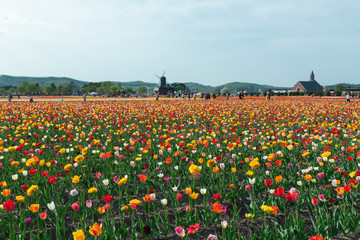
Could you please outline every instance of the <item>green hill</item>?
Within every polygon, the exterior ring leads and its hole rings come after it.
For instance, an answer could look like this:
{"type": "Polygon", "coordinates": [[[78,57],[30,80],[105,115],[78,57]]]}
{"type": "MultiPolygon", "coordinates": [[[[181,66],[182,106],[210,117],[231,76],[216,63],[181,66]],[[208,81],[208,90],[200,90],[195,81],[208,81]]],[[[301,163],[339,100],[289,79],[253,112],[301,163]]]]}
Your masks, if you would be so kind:
{"type": "Polygon", "coordinates": [[[122,88],[129,88],[136,89],[143,86],[147,87],[149,91],[153,91],[153,89],[159,84],[155,83],[151,83],[140,81],[131,81],[127,82],[114,82],[116,83],[120,83],[122,88]]]}
{"type": "Polygon", "coordinates": [[[47,86],[53,83],[57,85],[61,84],[65,86],[72,82],[76,85],[76,86],[81,88],[84,84],[89,83],[85,81],[76,80],[71,78],[63,77],[30,77],[18,76],[0,75],[0,87],[12,86],[15,87],[19,86],[23,83],[22,82],[26,81],[29,83],[37,83],[41,86],[47,86]]]}
{"type": "Polygon", "coordinates": [[[270,89],[289,89],[285,87],[279,87],[268,85],[264,85],[251,83],[243,82],[230,82],[232,83],[228,83],[215,87],[214,88],[214,92],[220,92],[222,88],[226,87],[229,88],[230,92],[238,92],[244,90],[248,92],[257,92],[260,90],[262,91],[270,89]]]}
{"type": "MultiPolygon", "coordinates": [[[[358,89],[360,88],[360,84],[356,84],[342,83],[338,83],[344,86],[345,88],[358,89]]],[[[332,85],[327,85],[325,86],[329,89],[334,89],[334,88],[336,84],[332,85]]]]}
{"type": "MultiPolygon", "coordinates": [[[[77,88],[81,88],[85,84],[91,83],[87,81],[82,81],[70,78],[64,77],[34,77],[18,76],[0,75],[0,87],[8,89],[10,87],[17,87],[22,84],[22,82],[26,81],[29,83],[36,83],[43,87],[51,85],[53,83],[56,85],[62,84],[64,86],[68,85],[69,83],[73,82],[77,88]]],[[[200,92],[210,92],[208,93],[220,92],[222,88],[226,87],[229,88],[230,92],[233,93],[240,91],[245,90],[249,92],[256,92],[260,89],[261,90],[274,89],[285,89],[287,88],[273,86],[242,82],[233,82],[224,84],[217,86],[212,86],[191,82],[186,82],[185,85],[193,92],[197,91],[200,92]]],[[[112,82],[115,83],[120,83],[123,88],[127,88],[136,89],[143,86],[147,87],[150,94],[159,83],[152,83],[140,81],[128,81],[126,82],[112,82]]],[[[171,80],[167,83],[172,84],[171,80]]]]}

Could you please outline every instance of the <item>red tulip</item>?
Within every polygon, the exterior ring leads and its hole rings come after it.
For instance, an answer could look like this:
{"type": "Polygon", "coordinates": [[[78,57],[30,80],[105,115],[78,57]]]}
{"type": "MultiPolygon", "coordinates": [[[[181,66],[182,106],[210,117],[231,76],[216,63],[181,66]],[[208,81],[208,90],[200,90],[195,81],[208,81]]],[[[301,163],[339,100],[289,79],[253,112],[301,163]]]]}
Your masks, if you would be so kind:
{"type": "Polygon", "coordinates": [[[272,186],[273,184],[271,180],[270,179],[266,179],[265,181],[265,185],[268,187],[272,186]]]}
{"type": "Polygon", "coordinates": [[[285,197],[286,200],[291,201],[293,200],[291,194],[292,193],[287,193],[285,197]]]}
{"type": "Polygon", "coordinates": [[[276,187],[274,193],[276,195],[279,197],[283,197],[284,195],[284,189],[279,187],[276,187]]]}
{"type": "Polygon", "coordinates": [[[110,203],[111,202],[113,197],[109,195],[107,195],[103,197],[103,199],[106,203],[110,203]]]}
{"type": "Polygon", "coordinates": [[[49,177],[48,180],[49,183],[52,184],[56,183],[57,178],[53,175],[54,176],[49,177]]]}
{"type": "Polygon", "coordinates": [[[78,203],[74,203],[71,205],[73,210],[76,211],[78,211],[80,209],[80,205],[78,203]]]}
{"type": "Polygon", "coordinates": [[[14,209],[15,204],[10,198],[10,200],[3,202],[3,207],[6,211],[10,211],[14,209]]]}
{"type": "Polygon", "coordinates": [[[213,193],[213,198],[215,201],[220,198],[223,197],[218,193],[214,194],[213,193]]]}
{"type": "Polygon", "coordinates": [[[317,204],[318,206],[318,199],[316,198],[312,198],[312,201],[311,199],[312,204],[316,206],[317,204]]]}
{"type": "Polygon", "coordinates": [[[44,220],[47,218],[47,214],[48,213],[44,212],[39,214],[41,219],[44,220]]]}
{"type": "Polygon", "coordinates": [[[182,194],[180,193],[178,193],[176,198],[177,198],[178,201],[181,201],[182,199],[182,194]]]}

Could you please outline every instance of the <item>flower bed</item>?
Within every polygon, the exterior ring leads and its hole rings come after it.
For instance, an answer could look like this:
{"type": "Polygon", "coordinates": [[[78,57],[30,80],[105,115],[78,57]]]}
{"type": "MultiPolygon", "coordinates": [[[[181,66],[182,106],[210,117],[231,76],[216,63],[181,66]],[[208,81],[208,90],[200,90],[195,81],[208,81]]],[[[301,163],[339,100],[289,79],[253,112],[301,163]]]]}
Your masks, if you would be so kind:
{"type": "Polygon", "coordinates": [[[359,162],[359,104],[355,102],[347,103],[343,100],[279,98],[273,102],[258,98],[241,100],[181,101],[143,101],[35,102],[1,103],[0,108],[0,203],[0,234],[1,238],[42,239],[79,239],[100,237],[107,239],[177,239],[184,237],[191,239],[316,239],[346,236],[355,237],[360,220],[358,183],[360,179],[359,162]]]}

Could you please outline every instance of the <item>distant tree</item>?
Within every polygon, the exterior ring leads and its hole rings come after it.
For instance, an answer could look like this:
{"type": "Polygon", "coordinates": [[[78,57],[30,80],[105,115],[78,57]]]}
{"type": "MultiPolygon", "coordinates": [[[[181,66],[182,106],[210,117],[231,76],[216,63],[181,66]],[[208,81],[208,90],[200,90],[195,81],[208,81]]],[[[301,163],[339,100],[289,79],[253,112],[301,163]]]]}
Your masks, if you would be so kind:
{"type": "Polygon", "coordinates": [[[185,84],[181,83],[174,83],[170,85],[175,88],[175,91],[186,91],[187,88],[185,84]]]}
{"type": "Polygon", "coordinates": [[[87,93],[96,92],[100,93],[100,91],[97,91],[97,88],[100,88],[101,83],[100,82],[98,83],[94,83],[90,82],[89,84],[85,84],[82,88],[83,91],[87,93]]]}
{"type": "Polygon", "coordinates": [[[28,94],[27,91],[26,87],[30,84],[26,81],[23,81],[25,82],[21,82],[23,83],[17,87],[17,92],[21,94],[28,94]]]}
{"type": "Polygon", "coordinates": [[[55,90],[56,90],[56,85],[53,83],[52,82],[50,86],[55,90]]]}
{"type": "Polygon", "coordinates": [[[101,82],[101,86],[100,84],[102,94],[110,94],[111,90],[111,86],[114,85],[109,81],[104,81],[106,82],[101,82]]]}
{"type": "Polygon", "coordinates": [[[336,96],[340,96],[345,89],[345,87],[341,84],[336,84],[334,88],[334,89],[336,96]]]}
{"type": "Polygon", "coordinates": [[[125,91],[125,92],[130,94],[134,93],[133,89],[129,88],[127,88],[123,90],[125,91]]]}
{"type": "Polygon", "coordinates": [[[72,90],[71,86],[68,85],[64,87],[62,93],[63,91],[63,95],[72,95],[72,90]]]}
{"type": "Polygon", "coordinates": [[[147,93],[147,88],[144,86],[142,86],[138,88],[137,91],[139,94],[143,94],[147,93]]]}
{"type": "Polygon", "coordinates": [[[0,95],[5,95],[6,94],[6,90],[4,88],[0,88],[0,95]]]}
{"type": "Polygon", "coordinates": [[[120,88],[116,85],[112,85],[110,88],[110,92],[113,93],[119,89],[120,88]]]}
{"type": "Polygon", "coordinates": [[[44,92],[49,95],[53,95],[55,92],[55,90],[52,85],[48,86],[45,86],[43,89],[44,92]]]}
{"type": "Polygon", "coordinates": [[[223,95],[224,95],[230,91],[228,87],[223,87],[225,88],[222,88],[220,92],[222,96],[223,95]]]}
{"type": "Polygon", "coordinates": [[[26,90],[27,89],[23,86],[21,85],[17,87],[17,92],[20,94],[25,94],[26,90]]]}
{"type": "Polygon", "coordinates": [[[29,95],[33,95],[37,93],[37,85],[35,84],[28,84],[26,87],[26,93],[31,94],[29,95]]]}
{"type": "Polygon", "coordinates": [[[66,86],[70,89],[68,90],[70,93],[71,96],[76,87],[75,83],[72,81],[66,86]]]}
{"type": "Polygon", "coordinates": [[[63,91],[64,87],[62,83],[59,83],[57,87],[56,88],[56,94],[61,95],[63,94],[63,91]]]}
{"type": "Polygon", "coordinates": [[[9,90],[9,93],[13,94],[16,93],[16,89],[13,87],[12,86],[9,90]]]}

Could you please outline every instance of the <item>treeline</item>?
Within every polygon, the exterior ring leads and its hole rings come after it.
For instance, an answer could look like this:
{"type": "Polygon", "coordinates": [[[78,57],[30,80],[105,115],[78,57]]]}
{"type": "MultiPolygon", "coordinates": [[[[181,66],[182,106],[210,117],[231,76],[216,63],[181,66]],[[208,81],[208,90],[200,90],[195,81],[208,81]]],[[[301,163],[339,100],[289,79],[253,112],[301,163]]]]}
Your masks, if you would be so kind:
{"type": "Polygon", "coordinates": [[[111,95],[115,93],[120,91],[125,94],[132,94],[136,93],[143,94],[147,93],[147,87],[140,87],[135,90],[128,88],[123,89],[120,83],[113,83],[109,81],[95,83],[91,82],[80,87],[73,82],[63,85],[65,84],[60,83],[56,85],[53,83],[47,86],[41,86],[37,83],[31,83],[24,81],[20,86],[16,87],[4,88],[0,88],[0,95],[5,95],[9,93],[13,95],[80,95],[85,93],[88,94],[95,92],[99,95],[111,95]]]}

